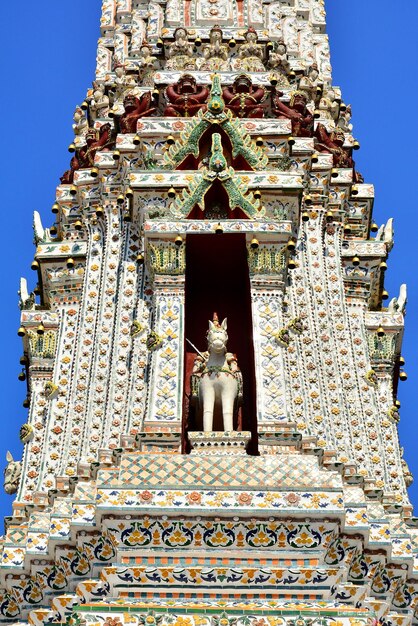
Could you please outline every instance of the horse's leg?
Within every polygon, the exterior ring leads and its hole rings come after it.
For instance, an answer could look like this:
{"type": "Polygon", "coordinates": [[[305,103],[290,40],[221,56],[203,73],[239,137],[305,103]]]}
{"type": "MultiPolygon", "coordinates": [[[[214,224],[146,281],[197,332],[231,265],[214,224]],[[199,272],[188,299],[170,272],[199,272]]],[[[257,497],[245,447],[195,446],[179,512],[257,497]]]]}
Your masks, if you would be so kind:
{"type": "Polygon", "coordinates": [[[210,384],[205,386],[203,392],[203,426],[204,432],[213,432],[213,417],[214,413],[215,393],[214,387],[210,384]]]}
{"type": "Polygon", "coordinates": [[[233,410],[234,406],[235,396],[236,395],[230,385],[226,385],[222,390],[222,405],[223,421],[224,431],[229,432],[233,431],[233,410]]]}

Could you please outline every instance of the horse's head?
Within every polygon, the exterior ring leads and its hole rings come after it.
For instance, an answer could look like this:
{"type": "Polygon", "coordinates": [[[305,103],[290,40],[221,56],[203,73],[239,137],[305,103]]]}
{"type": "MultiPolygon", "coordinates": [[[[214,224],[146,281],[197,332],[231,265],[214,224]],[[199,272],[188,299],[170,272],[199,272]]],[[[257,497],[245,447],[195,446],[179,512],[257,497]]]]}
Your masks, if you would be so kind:
{"type": "Polygon", "coordinates": [[[227,319],[226,317],[220,325],[218,321],[209,321],[209,329],[207,337],[208,341],[208,348],[209,352],[222,353],[226,353],[226,345],[228,340],[228,336],[226,331],[227,327],[227,319]]]}
{"type": "Polygon", "coordinates": [[[14,461],[13,457],[10,452],[7,452],[6,457],[8,464],[4,471],[4,488],[6,493],[10,495],[16,493],[18,488],[22,469],[22,463],[18,461],[14,461]]]}

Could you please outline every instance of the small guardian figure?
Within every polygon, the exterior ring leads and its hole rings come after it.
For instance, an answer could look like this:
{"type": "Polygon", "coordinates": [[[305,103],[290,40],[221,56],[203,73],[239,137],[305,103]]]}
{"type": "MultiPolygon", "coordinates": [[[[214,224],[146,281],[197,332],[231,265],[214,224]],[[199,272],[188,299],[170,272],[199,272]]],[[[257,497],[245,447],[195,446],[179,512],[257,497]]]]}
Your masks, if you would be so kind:
{"type": "Polygon", "coordinates": [[[123,134],[132,133],[136,133],[137,127],[137,123],[140,118],[152,115],[155,112],[156,108],[151,106],[152,104],[152,97],[151,92],[144,92],[138,97],[131,94],[126,96],[123,102],[124,112],[119,120],[120,132],[123,134]]]}
{"type": "Polygon", "coordinates": [[[203,46],[203,61],[200,66],[200,71],[229,71],[230,67],[229,62],[229,53],[228,46],[223,43],[223,34],[221,29],[219,26],[215,26],[210,30],[209,39],[209,43],[203,46]]]}
{"type": "Polygon", "coordinates": [[[235,78],[231,87],[225,87],[222,93],[226,108],[230,110],[234,116],[242,118],[264,117],[264,102],[266,94],[264,87],[253,85],[250,77],[245,74],[241,74],[235,78]]]}
{"type": "Polygon", "coordinates": [[[261,72],[266,70],[263,62],[264,51],[263,53],[263,48],[258,42],[258,35],[254,28],[250,26],[244,35],[245,41],[240,47],[236,58],[233,63],[233,68],[235,71],[256,72],[261,72]]]}
{"type": "Polygon", "coordinates": [[[62,184],[72,184],[74,177],[74,172],[82,168],[90,168],[94,166],[94,161],[96,152],[101,150],[106,151],[113,147],[114,143],[111,133],[111,126],[109,123],[105,123],[99,129],[91,128],[90,127],[86,135],[86,144],[84,147],[77,149],[76,153],[71,160],[70,165],[70,170],[67,170],[60,179],[62,184]]]}
{"type": "Polygon", "coordinates": [[[290,71],[290,64],[287,58],[287,48],[285,42],[281,39],[276,42],[274,50],[270,53],[268,61],[268,67],[274,71],[274,76],[277,82],[277,85],[281,87],[289,87],[288,75],[290,71]]]}
{"type": "Polygon", "coordinates": [[[77,106],[74,112],[73,118],[74,122],[72,126],[74,133],[75,137],[84,137],[88,130],[88,121],[86,117],[85,113],[81,107],[77,106]]]}
{"type": "Polygon", "coordinates": [[[93,83],[93,97],[90,102],[90,106],[89,108],[93,121],[107,117],[109,112],[109,97],[105,93],[105,86],[95,81],[93,83]]]}
{"type": "Polygon", "coordinates": [[[115,76],[113,84],[114,94],[114,98],[113,107],[118,102],[122,101],[127,94],[132,94],[136,95],[138,92],[137,78],[135,73],[127,72],[126,66],[115,57],[114,72],[115,76]]]}
{"type": "Polygon", "coordinates": [[[289,106],[280,100],[283,92],[276,90],[273,96],[272,111],[279,119],[290,119],[292,126],[292,134],[297,137],[311,137],[314,129],[314,118],[307,106],[308,103],[306,93],[299,91],[292,92],[289,106]]]}
{"type": "Polygon", "coordinates": [[[353,169],[353,182],[360,183],[365,182],[362,176],[355,168],[355,163],[351,155],[352,149],[344,147],[345,137],[344,132],[339,128],[335,128],[330,133],[322,123],[318,123],[315,130],[315,149],[319,152],[332,154],[333,158],[333,166],[336,168],[340,168],[353,169]]]}
{"type": "Polygon", "coordinates": [[[152,49],[148,42],[143,41],[140,48],[140,53],[138,61],[138,65],[140,70],[140,78],[143,86],[148,86],[152,87],[154,83],[153,79],[157,64],[157,57],[152,55],[152,49]]]}
{"type": "Polygon", "coordinates": [[[197,114],[200,109],[206,110],[206,102],[209,95],[209,91],[206,86],[197,85],[195,78],[191,75],[185,74],[174,84],[169,85],[166,89],[165,93],[167,102],[164,112],[164,116],[177,116],[191,117],[197,114]]]}
{"type": "Polygon", "coordinates": [[[314,63],[309,66],[305,75],[301,76],[299,81],[298,90],[306,94],[308,101],[311,102],[315,101],[317,94],[317,90],[320,86],[319,79],[319,74],[318,65],[314,63]]]}
{"type": "Polygon", "coordinates": [[[322,95],[317,106],[317,110],[320,118],[331,123],[338,121],[340,107],[335,97],[335,92],[332,88],[328,88],[322,95]]]}
{"type": "Polygon", "coordinates": [[[165,68],[167,70],[181,71],[188,70],[194,70],[196,67],[196,60],[193,51],[193,44],[188,41],[188,32],[185,28],[179,27],[174,31],[174,42],[166,46],[166,54],[167,60],[165,68]]]}
{"type": "Polygon", "coordinates": [[[209,328],[207,336],[208,344],[208,351],[197,355],[194,364],[191,383],[192,395],[198,402],[203,411],[203,431],[208,432],[213,432],[214,414],[219,411],[222,415],[224,432],[232,432],[234,428],[233,423],[235,410],[242,401],[242,375],[238,365],[236,355],[228,352],[226,346],[228,339],[226,317],[220,325],[218,317],[214,312],[213,321],[209,321],[209,328]]]}

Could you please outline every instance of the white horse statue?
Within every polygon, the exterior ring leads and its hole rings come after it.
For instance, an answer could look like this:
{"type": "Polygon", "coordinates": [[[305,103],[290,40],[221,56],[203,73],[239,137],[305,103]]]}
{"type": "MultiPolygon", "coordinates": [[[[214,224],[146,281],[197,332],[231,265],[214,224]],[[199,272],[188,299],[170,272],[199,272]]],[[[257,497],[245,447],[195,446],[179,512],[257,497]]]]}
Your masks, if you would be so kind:
{"type": "Polygon", "coordinates": [[[7,465],[4,471],[4,489],[7,494],[11,495],[17,492],[19,485],[22,469],[22,462],[14,460],[12,454],[8,451],[6,455],[7,465]]]}
{"type": "Polygon", "coordinates": [[[226,346],[228,338],[227,332],[227,318],[220,325],[216,312],[211,322],[209,319],[209,330],[207,335],[208,345],[208,352],[200,353],[195,359],[192,376],[192,396],[199,399],[199,404],[203,409],[203,430],[208,433],[213,431],[214,414],[217,409],[222,415],[224,432],[230,432],[234,430],[233,426],[234,408],[236,404],[242,400],[242,375],[239,369],[235,355],[227,352],[226,346]]]}

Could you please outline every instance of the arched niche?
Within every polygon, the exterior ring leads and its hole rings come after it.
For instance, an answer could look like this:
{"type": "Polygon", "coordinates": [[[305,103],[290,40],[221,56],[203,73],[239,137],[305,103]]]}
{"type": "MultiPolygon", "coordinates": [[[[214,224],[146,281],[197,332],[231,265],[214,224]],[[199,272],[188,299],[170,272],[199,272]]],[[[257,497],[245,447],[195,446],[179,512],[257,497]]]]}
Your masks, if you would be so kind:
{"type": "MultiPolygon", "coordinates": [[[[184,443],[184,450],[187,451],[187,433],[188,429],[199,431],[203,429],[200,412],[189,405],[190,390],[190,378],[196,353],[186,338],[203,353],[207,348],[206,337],[208,321],[216,310],[220,320],[228,317],[228,351],[236,354],[243,377],[244,391],[242,410],[235,418],[234,429],[251,431],[255,443],[257,429],[256,418],[256,404],[255,373],[249,269],[247,259],[246,235],[240,233],[217,234],[188,234],[186,241],[185,321],[184,367],[185,375],[184,387],[185,397],[183,417],[184,443]]],[[[222,430],[222,418],[215,415],[214,430],[222,430]]]]}

